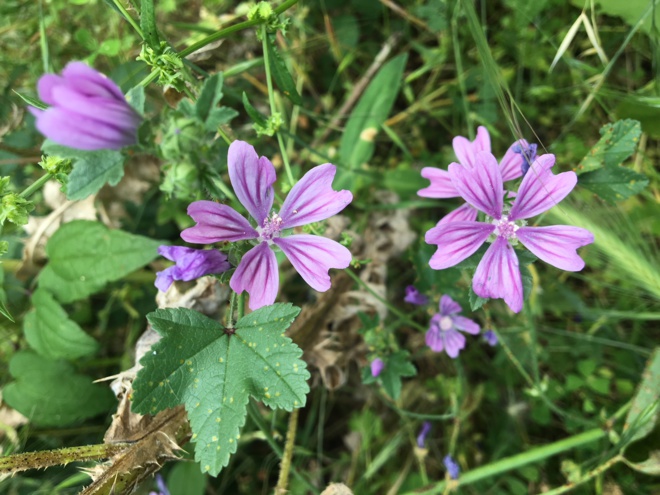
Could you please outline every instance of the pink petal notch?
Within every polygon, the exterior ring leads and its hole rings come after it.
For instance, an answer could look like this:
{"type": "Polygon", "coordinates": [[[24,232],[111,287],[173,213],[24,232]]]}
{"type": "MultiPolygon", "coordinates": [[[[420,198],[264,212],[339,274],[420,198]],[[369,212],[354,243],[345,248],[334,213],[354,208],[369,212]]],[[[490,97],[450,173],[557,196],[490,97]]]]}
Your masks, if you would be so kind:
{"type": "Polygon", "coordinates": [[[518,259],[514,249],[505,238],[499,236],[488,249],[478,266],[473,279],[473,290],[481,298],[502,298],[515,314],[521,311],[523,304],[523,288],[518,259]]]}
{"type": "Polygon", "coordinates": [[[563,200],[573,189],[578,181],[575,172],[566,172],[555,175],[550,171],[555,162],[555,157],[551,154],[538,156],[526,174],[521,184],[509,215],[509,220],[516,220],[530,218],[548,210],[563,200]]]}
{"type": "Polygon", "coordinates": [[[448,295],[443,295],[440,300],[439,306],[440,314],[443,316],[447,316],[452,314],[461,312],[462,310],[461,306],[456,302],[448,295]]]}
{"type": "Polygon", "coordinates": [[[418,191],[418,195],[422,197],[435,198],[449,198],[458,197],[459,194],[452,182],[448,171],[432,167],[424,167],[421,172],[422,177],[427,179],[431,182],[429,186],[418,191]]]}
{"type": "Polygon", "coordinates": [[[317,291],[324,292],[330,288],[331,282],[328,272],[330,268],[344,269],[348,267],[352,259],[350,251],[345,247],[333,240],[323,237],[305,234],[273,239],[273,243],[280,247],[291,263],[307,284],[317,291]]]}
{"type": "Polygon", "coordinates": [[[434,244],[438,246],[438,249],[431,258],[429,262],[432,269],[442,269],[452,267],[475,253],[495,229],[495,225],[477,222],[454,222],[434,227],[426,233],[425,240],[427,244],[434,244]]]}
{"type": "Polygon", "coordinates": [[[485,152],[479,152],[476,156],[476,165],[472,170],[454,163],[449,166],[449,171],[452,181],[462,197],[470,204],[493,218],[499,219],[502,213],[503,203],[503,187],[502,176],[496,159],[492,154],[485,152]]]}
{"type": "Polygon", "coordinates": [[[345,190],[336,191],[332,189],[332,182],[336,173],[336,167],[328,163],[313,168],[304,175],[293,187],[289,193],[280,210],[279,215],[283,219],[282,228],[287,229],[327,219],[343,210],[353,199],[351,191],[345,190]]]}
{"type": "Polygon", "coordinates": [[[223,241],[236,241],[257,238],[258,234],[248,221],[231,207],[210,201],[203,200],[194,202],[189,205],[187,213],[197,222],[196,226],[186,229],[181,233],[181,237],[187,242],[199,244],[206,244],[223,241]]]}
{"type": "Polygon", "coordinates": [[[483,126],[479,126],[477,130],[477,135],[474,141],[470,141],[466,138],[462,136],[458,136],[454,138],[452,143],[455,154],[460,164],[466,167],[471,168],[477,165],[475,160],[478,152],[491,152],[491,146],[490,137],[487,129],[483,126]]]}
{"type": "Polygon", "coordinates": [[[230,281],[230,286],[233,291],[239,294],[246,290],[250,296],[249,309],[254,310],[274,303],[277,295],[279,284],[279,275],[277,261],[274,253],[266,243],[262,242],[250,250],[243,256],[230,281]]]}
{"type": "Polygon", "coordinates": [[[560,226],[534,227],[521,227],[516,234],[521,243],[535,255],[542,260],[560,269],[568,271],[581,271],[586,264],[576,251],[580,247],[585,246],[594,242],[594,235],[585,229],[579,227],[558,225],[560,226]]]}
{"type": "Polygon", "coordinates": [[[260,227],[268,216],[273,204],[274,194],[273,185],[276,179],[276,175],[274,167],[268,158],[258,156],[253,146],[243,141],[233,141],[229,148],[228,157],[228,169],[230,180],[237,197],[241,203],[260,227]]]}

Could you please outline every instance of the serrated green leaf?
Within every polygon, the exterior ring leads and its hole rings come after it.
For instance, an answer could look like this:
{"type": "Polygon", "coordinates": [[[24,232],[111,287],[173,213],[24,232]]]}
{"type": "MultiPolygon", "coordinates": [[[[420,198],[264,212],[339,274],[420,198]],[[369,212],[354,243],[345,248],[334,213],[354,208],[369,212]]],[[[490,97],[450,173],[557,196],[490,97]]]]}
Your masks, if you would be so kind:
{"type": "Polygon", "coordinates": [[[253,122],[262,127],[266,127],[268,124],[267,120],[260,112],[255,109],[249,101],[247,94],[243,91],[242,100],[245,109],[249,116],[253,121],[253,122]]]}
{"type": "Polygon", "coordinates": [[[268,59],[270,68],[274,81],[283,94],[288,98],[296,105],[302,105],[302,99],[297,91],[295,83],[277,47],[276,38],[276,34],[272,33],[267,35],[267,41],[266,45],[268,53],[268,59]]]}
{"type": "Polygon", "coordinates": [[[26,339],[32,348],[40,355],[50,359],[74,359],[95,353],[98,348],[97,342],[80,328],[78,324],[68,318],[64,310],[44,288],[38,288],[32,296],[32,303],[34,307],[26,316],[24,320],[24,331],[26,339]]]}
{"type": "Polygon", "coordinates": [[[373,377],[369,367],[363,368],[362,373],[362,380],[364,384],[370,384],[379,381],[389,396],[396,400],[400,396],[402,385],[402,378],[414,376],[418,373],[416,369],[410,360],[410,354],[406,351],[398,351],[386,357],[382,358],[384,362],[384,367],[378,377],[373,377]]]}
{"type": "Polygon", "coordinates": [[[117,230],[111,230],[99,222],[80,220],[76,220],[65,224],[58,229],[48,242],[46,249],[50,262],[48,266],[60,277],[68,281],[77,282],[88,282],[94,287],[101,287],[107,282],[117,280],[155,259],[157,255],[157,249],[163,242],[117,230]]]}
{"type": "Polygon", "coordinates": [[[384,64],[369,85],[351,113],[341,138],[339,151],[342,162],[351,170],[356,168],[369,161],[373,155],[375,147],[375,134],[385,121],[393,106],[401,84],[408,54],[402,54],[384,64]]]}
{"type": "Polygon", "coordinates": [[[106,283],[98,280],[85,278],[82,280],[68,280],[58,275],[49,264],[40,271],[38,279],[40,287],[52,294],[60,303],[68,303],[82,299],[101,290],[106,283]]]}
{"type": "Polygon", "coordinates": [[[29,105],[41,110],[46,110],[49,106],[37,98],[22,94],[14,90],[12,91],[18,96],[29,105]]]}
{"type": "Polygon", "coordinates": [[[145,99],[145,92],[143,86],[135,86],[128,91],[126,95],[126,99],[130,106],[135,110],[141,115],[145,114],[144,113],[145,99]]]}
{"type": "Polygon", "coordinates": [[[640,192],[648,185],[649,181],[645,175],[639,174],[627,168],[617,166],[612,167],[607,167],[582,174],[579,179],[579,184],[598,195],[602,199],[611,203],[625,199],[640,192]]]}
{"type": "Polygon", "coordinates": [[[223,95],[222,89],[223,87],[223,74],[221,72],[213,75],[206,79],[202,88],[198,99],[195,105],[195,110],[196,114],[202,122],[206,122],[212,110],[214,110],[221,99],[223,95]]]}
{"type": "Polygon", "coordinates": [[[219,126],[227,123],[237,116],[238,116],[238,112],[233,109],[226,107],[220,107],[212,109],[207,118],[205,124],[205,129],[211,132],[216,131],[219,126]]]}
{"type": "Polygon", "coordinates": [[[603,167],[613,167],[618,166],[634,153],[638,143],[641,132],[641,126],[639,122],[631,119],[627,119],[618,121],[612,124],[607,124],[600,129],[601,139],[592,148],[589,153],[585,156],[576,169],[577,174],[581,174],[599,169],[603,167]]]}
{"type": "Polygon", "coordinates": [[[143,414],[151,414],[183,403],[186,408],[193,432],[196,460],[201,463],[202,470],[216,476],[236,450],[240,430],[245,421],[247,403],[251,395],[269,406],[290,410],[304,406],[309,388],[307,382],[309,375],[304,362],[300,358],[302,350],[283,334],[301,309],[288,304],[276,304],[256,310],[240,319],[233,330],[227,330],[219,323],[191,309],[160,309],[147,316],[150,324],[163,337],[141,361],[143,367],[133,384],[133,411],[143,414]]]}
{"type": "Polygon", "coordinates": [[[97,192],[107,183],[114,186],[120,181],[124,174],[124,157],[119,151],[109,150],[85,151],[70,148],[56,144],[47,139],[41,148],[47,154],[75,160],[67,185],[67,198],[73,200],[81,200],[97,192]]]}
{"type": "Polygon", "coordinates": [[[155,15],[154,0],[141,0],[140,25],[143,33],[144,39],[148,46],[153,49],[155,53],[160,53],[160,42],[157,29],[155,15]]]}
{"type": "Polygon", "coordinates": [[[659,403],[660,399],[660,348],[656,347],[651,357],[649,358],[638,389],[626,418],[623,431],[627,438],[627,444],[645,437],[653,430],[658,416],[659,403]]]}
{"type": "Polygon", "coordinates": [[[55,426],[66,426],[109,410],[115,402],[115,398],[107,386],[93,384],[91,377],[75,374],[72,365],[63,361],[52,361],[29,351],[22,351],[15,354],[10,361],[9,370],[15,380],[3,388],[3,400],[12,407],[28,417],[34,425],[50,427],[55,426]]]}

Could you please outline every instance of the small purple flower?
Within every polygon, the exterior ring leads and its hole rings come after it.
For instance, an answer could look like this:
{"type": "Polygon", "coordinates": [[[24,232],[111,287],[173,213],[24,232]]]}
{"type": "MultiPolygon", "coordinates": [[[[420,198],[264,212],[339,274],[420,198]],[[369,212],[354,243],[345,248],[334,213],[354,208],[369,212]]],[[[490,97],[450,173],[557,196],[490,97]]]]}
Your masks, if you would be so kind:
{"type": "MultiPolygon", "coordinates": [[[[469,169],[478,166],[477,154],[481,152],[491,152],[491,145],[489,133],[485,127],[481,126],[477,130],[477,136],[473,142],[462,136],[456,136],[453,140],[453,146],[455,154],[458,160],[458,164],[452,162],[452,165],[461,165],[469,169]]],[[[445,198],[460,197],[461,195],[454,185],[448,171],[432,167],[424,167],[421,173],[422,177],[430,180],[431,185],[418,191],[418,196],[433,198],[445,198]]],[[[504,183],[523,176],[520,160],[520,150],[527,150],[532,146],[536,149],[536,145],[528,145],[527,140],[518,140],[509,147],[499,164],[504,183]]],[[[468,203],[442,218],[438,225],[459,221],[475,221],[477,217],[477,210],[468,203]]]]}
{"type": "Polygon", "coordinates": [[[235,141],[229,146],[228,161],[229,177],[238,199],[256,222],[255,228],[232,207],[209,201],[194,201],[188,208],[188,214],[197,222],[196,226],[184,230],[181,235],[187,242],[203,244],[224,241],[256,240],[256,245],[243,256],[230,281],[230,286],[237,294],[246,291],[250,294],[249,308],[253,310],[274,303],[279,285],[278,264],[272,248],[277,247],[282,250],[295,269],[312,288],[320,292],[327,291],[331,285],[328,269],[333,268],[347,268],[352,258],[349,250],[335,241],[319,236],[306,234],[282,235],[286,230],[327,219],[343,210],[352,200],[352,192],[345,190],[335,191],[331,188],[337,167],[329,163],[315,167],[305,174],[291,190],[278,213],[272,211],[274,191],[272,186],[276,179],[274,165],[265,157],[259,157],[252,146],[242,141],[235,141]]]}
{"type": "Polygon", "coordinates": [[[457,164],[450,165],[449,170],[453,184],[467,202],[487,215],[487,222],[463,221],[438,225],[427,232],[425,237],[426,243],[438,245],[438,249],[429,262],[433,269],[444,269],[455,265],[472,255],[487,240],[492,243],[477,267],[473,280],[473,290],[481,298],[503,298],[512,311],[519,312],[523,304],[523,288],[518,259],[513,247],[519,241],[537,257],[558,268],[569,271],[579,271],[586,265],[575,250],[594,241],[594,235],[586,229],[570,226],[528,227],[525,220],[548,210],[565,198],[576,185],[577,177],[573,171],[554,175],[551,170],[556,158],[551,154],[541,155],[536,159],[523,179],[510,209],[504,209],[502,174],[494,155],[481,151],[476,158],[478,165],[470,169],[457,164]]]}
{"type": "Polygon", "coordinates": [[[456,358],[465,345],[465,337],[458,330],[475,335],[480,332],[480,326],[471,319],[458,315],[462,310],[460,305],[447,295],[443,295],[440,301],[439,308],[440,312],[434,315],[431,319],[429,329],[426,334],[426,344],[435,352],[442,352],[444,349],[451,358],[456,358]]]}
{"type": "Polygon", "coordinates": [[[443,463],[449,475],[450,479],[455,480],[459,478],[460,472],[460,467],[456,461],[454,460],[452,456],[448,454],[443,458],[443,463]]]}
{"type": "Polygon", "coordinates": [[[421,294],[414,286],[410,285],[405,288],[406,294],[404,298],[404,301],[412,304],[421,306],[425,305],[429,302],[429,298],[425,295],[421,294]]]}
{"type": "Polygon", "coordinates": [[[385,364],[381,358],[375,358],[371,363],[370,365],[371,373],[373,377],[378,377],[385,367],[385,364]]]}
{"type": "Polygon", "coordinates": [[[148,494],[151,495],[170,495],[170,493],[164,482],[163,477],[159,474],[157,474],[155,478],[156,478],[156,482],[159,492],[152,491],[148,494]]]}
{"type": "Polygon", "coordinates": [[[178,246],[160,246],[158,249],[159,254],[176,263],[174,266],[169,267],[162,271],[156,273],[156,278],[155,285],[161,292],[166,292],[170,286],[175,280],[186,281],[190,281],[203,276],[211,274],[217,274],[228,270],[231,266],[227,260],[227,256],[219,251],[214,249],[210,250],[201,250],[178,246]]]}
{"type": "Polygon", "coordinates": [[[513,148],[514,152],[521,155],[522,159],[521,168],[522,176],[525,175],[536,158],[537,154],[537,144],[530,144],[526,147],[521,144],[516,144],[513,148]]]}
{"type": "Polygon", "coordinates": [[[494,347],[498,342],[498,338],[496,334],[491,330],[487,330],[483,335],[483,337],[484,341],[488,343],[491,347],[494,347]]]}
{"type": "Polygon", "coordinates": [[[49,139],[61,145],[83,150],[118,149],[137,143],[137,130],[142,119],[140,115],[129,105],[119,87],[107,77],[81,62],[69,62],[63,70],[61,75],[45,74],[39,79],[37,87],[40,99],[51,106],[45,110],[29,107],[28,110],[35,116],[37,129],[49,139]]]}
{"type": "Polygon", "coordinates": [[[431,430],[432,426],[431,421],[423,421],[422,427],[418,436],[417,437],[417,446],[421,449],[426,447],[426,439],[431,430]]]}

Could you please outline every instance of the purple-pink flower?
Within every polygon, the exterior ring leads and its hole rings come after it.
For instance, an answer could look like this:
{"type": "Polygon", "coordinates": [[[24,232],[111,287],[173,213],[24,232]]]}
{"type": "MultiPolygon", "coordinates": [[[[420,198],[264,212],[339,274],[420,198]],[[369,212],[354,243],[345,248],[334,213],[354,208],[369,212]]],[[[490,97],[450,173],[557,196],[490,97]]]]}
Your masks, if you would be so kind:
{"type": "Polygon", "coordinates": [[[443,459],[443,463],[451,480],[455,480],[459,478],[460,472],[460,467],[458,464],[450,454],[447,454],[443,459]]]}
{"type": "MultiPolygon", "coordinates": [[[[456,136],[453,140],[453,148],[459,164],[469,169],[473,169],[477,164],[477,154],[481,152],[491,152],[491,144],[488,130],[480,125],[477,130],[477,136],[473,142],[462,136],[456,136]]],[[[532,149],[535,157],[536,145],[530,145],[526,140],[522,139],[512,144],[503,157],[499,164],[504,182],[521,177],[527,164],[526,160],[532,149]]],[[[418,196],[433,198],[447,198],[460,197],[461,195],[454,185],[448,171],[433,167],[424,167],[421,172],[422,177],[430,180],[431,185],[418,191],[418,196]]],[[[437,225],[459,221],[475,221],[477,217],[477,210],[467,203],[443,217],[437,225]]]]}
{"type": "Polygon", "coordinates": [[[442,352],[443,350],[452,358],[456,358],[461,350],[465,347],[465,336],[460,333],[460,331],[475,335],[480,332],[480,327],[477,323],[470,319],[459,315],[462,310],[461,306],[457,303],[448,295],[443,295],[440,300],[439,307],[439,313],[436,313],[431,319],[429,329],[426,334],[426,343],[434,352],[442,352]]]}
{"type": "Polygon", "coordinates": [[[483,337],[484,341],[488,343],[491,347],[494,347],[498,342],[498,338],[496,333],[495,332],[491,330],[486,330],[488,331],[484,332],[483,337]]]}
{"type": "Polygon", "coordinates": [[[476,156],[476,166],[470,168],[455,164],[450,165],[449,172],[453,184],[462,197],[471,205],[487,215],[487,222],[463,221],[437,225],[426,233],[425,242],[439,246],[429,263],[433,269],[444,269],[455,265],[473,254],[487,240],[493,241],[478,266],[473,279],[473,291],[482,298],[502,298],[514,312],[520,312],[523,304],[523,288],[518,259],[513,247],[519,241],[537,257],[558,268],[570,271],[580,271],[584,266],[584,262],[576,252],[577,248],[592,243],[594,239],[593,234],[585,229],[571,226],[527,227],[525,220],[548,210],[564,199],[576,185],[577,177],[574,172],[566,172],[555,175],[550,171],[555,161],[554,155],[549,154],[538,156],[524,177],[510,209],[504,207],[503,175],[494,156],[486,152],[478,152],[476,156]]]}
{"type": "Polygon", "coordinates": [[[421,428],[420,432],[417,437],[416,442],[417,440],[417,446],[421,449],[426,448],[426,441],[427,437],[431,430],[432,426],[431,421],[424,421],[421,428]]]}
{"type": "Polygon", "coordinates": [[[373,377],[378,377],[385,367],[385,365],[384,361],[380,358],[375,358],[370,364],[370,370],[373,377]]]}
{"type": "Polygon", "coordinates": [[[274,303],[279,285],[278,265],[273,248],[277,247],[282,250],[295,269],[312,288],[320,292],[327,291],[331,285],[328,269],[348,267],[352,258],[349,250],[335,241],[320,236],[305,234],[284,235],[286,230],[324,220],[342,211],[352,200],[352,192],[345,190],[333,191],[332,184],[337,168],[329,163],[315,167],[305,174],[293,187],[278,212],[272,211],[274,195],[273,184],[277,180],[274,167],[267,157],[259,157],[252,146],[242,141],[234,141],[229,148],[228,165],[229,177],[238,199],[257,223],[254,227],[232,207],[210,201],[196,201],[189,206],[188,213],[198,224],[185,230],[180,234],[187,242],[204,244],[222,241],[254,240],[257,244],[243,256],[230,281],[230,286],[237,294],[247,290],[250,296],[249,308],[253,310],[274,303]]]}
{"type": "Polygon", "coordinates": [[[214,249],[210,250],[201,250],[189,248],[181,246],[169,246],[163,245],[158,248],[158,253],[176,264],[161,271],[156,274],[155,286],[162,292],[166,292],[171,285],[175,280],[186,281],[190,281],[203,276],[211,274],[218,274],[227,271],[231,266],[227,260],[227,256],[219,251],[214,249]]]}
{"type": "Polygon", "coordinates": [[[81,62],[69,62],[60,75],[46,74],[39,79],[37,87],[40,99],[51,107],[45,110],[29,107],[27,108],[36,118],[36,128],[49,139],[61,145],[82,150],[117,149],[137,143],[137,130],[142,119],[140,115],[129,105],[119,87],[107,77],[81,62]]]}
{"type": "Polygon", "coordinates": [[[418,291],[416,287],[410,285],[405,288],[405,294],[404,301],[412,304],[421,306],[426,305],[429,301],[428,296],[422,294],[418,291]]]}

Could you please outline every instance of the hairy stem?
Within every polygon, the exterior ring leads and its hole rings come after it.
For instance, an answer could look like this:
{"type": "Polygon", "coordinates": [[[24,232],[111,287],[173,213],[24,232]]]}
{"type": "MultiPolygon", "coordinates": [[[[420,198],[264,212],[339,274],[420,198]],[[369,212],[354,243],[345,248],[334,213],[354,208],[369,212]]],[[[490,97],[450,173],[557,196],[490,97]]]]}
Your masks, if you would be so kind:
{"type": "Polygon", "coordinates": [[[122,15],[125,19],[134,29],[142,39],[144,39],[144,35],[140,27],[130,15],[127,11],[123,5],[120,0],[113,0],[114,5],[119,9],[122,15]]]}
{"type": "Polygon", "coordinates": [[[28,198],[37,191],[42,188],[45,183],[53,177],[52,173],[49,172],[44,175],[38,179],[19,194],[20,197],[24,198],[28,198]]]}
{"type": "Polygon", "coordinates": [[[291,465],[298,421],[299,409],[294,409],[290,414],[285,447],[280,468],[279,479],[275,491],[275,495],[282,495],[286,493],[291,465]]]}

